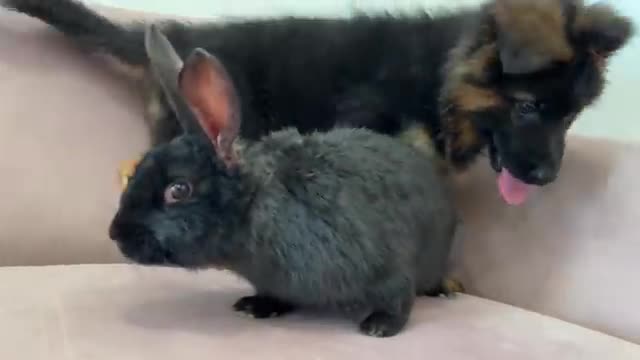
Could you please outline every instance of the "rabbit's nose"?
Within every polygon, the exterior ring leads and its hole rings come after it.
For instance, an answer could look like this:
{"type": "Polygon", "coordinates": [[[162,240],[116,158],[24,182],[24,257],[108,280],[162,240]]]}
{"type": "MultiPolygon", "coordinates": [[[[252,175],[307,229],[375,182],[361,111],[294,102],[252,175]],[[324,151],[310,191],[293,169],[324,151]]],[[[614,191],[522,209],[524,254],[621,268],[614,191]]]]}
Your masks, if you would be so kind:
{"type": "Polygon", "coordinates": [[[117,241],[128,241],[137,236],[139,236],[141,230],[139,225],[128,216],[124,216],[116,215],[111,223],[109,227],[109,236],[112,240],[117,241]]]}
{"type": "Polygon", "coordinates": [[[109,230],[109,236],[111,240],[117,240],[121,237],[121,233],[120,226],[116,223],[118,222],[113,221],[110,225],[109,230]]]}
{"type": "Polygon", "coordinates": [[[109,237],[114,241],[118,240],[122,240],[122,238],[126,236],[127,221],[123,219],[119,212],[118,212],[114,217],[109,227],[109,237]]]}

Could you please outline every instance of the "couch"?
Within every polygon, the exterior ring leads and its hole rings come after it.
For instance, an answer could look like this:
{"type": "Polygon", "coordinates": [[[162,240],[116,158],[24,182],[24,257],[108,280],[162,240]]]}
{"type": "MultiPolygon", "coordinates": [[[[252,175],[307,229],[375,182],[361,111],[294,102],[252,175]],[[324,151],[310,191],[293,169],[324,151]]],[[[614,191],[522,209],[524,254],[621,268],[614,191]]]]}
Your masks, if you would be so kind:
{"type": "MultiPolygon", "coordinates": [[[[88,56],[60,35],[35,20],[0,10],[0,170],[0,225],[0,359],[32,360],[169,359],[183,358],[242,359],[430,359],[640,359],[640,291],[636,284],[640,243],[634,222],[640,221],[640,192],[635,188],[640,171],[640,145],[572,135],[559,181],[537,192],[531,202],[521,207],[508,207],[499,199],[493,175],[484,161],[454,181],[463,222],[454,253],[453,269],[468,291],[453,298],[420,298],[406,331],[393,338],[375,339],[360,335],[352,323],[306,313],[262,321],[240,317],[229,309],[235,299],[251,292],[246,283],[225,271],[188,272],[176,269],[146,268],[126,263],[107,237],[107,226],[117,206],[119,191],[116,173],[119,162],[136,156],[149,145],[142,118],[142,104],[132,83],[105,67],[102,60],[88,56]]],[[[141,14],[102,9],[114,16],[135,17],[141,14]]]]}

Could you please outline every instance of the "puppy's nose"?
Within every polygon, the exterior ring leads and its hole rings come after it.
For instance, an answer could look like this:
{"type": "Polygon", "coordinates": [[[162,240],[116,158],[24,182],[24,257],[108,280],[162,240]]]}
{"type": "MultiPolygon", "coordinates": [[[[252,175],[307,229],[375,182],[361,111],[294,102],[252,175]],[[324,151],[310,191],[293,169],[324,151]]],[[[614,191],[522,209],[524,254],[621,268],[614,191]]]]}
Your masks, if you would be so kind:
{"type": "Polygon", "coordinates": [[[529,177],[537,184],[543,185],[554,181],[557,175],[556,170],[549,166],[542,165],[532,169],[529,174],[529,177]]]}

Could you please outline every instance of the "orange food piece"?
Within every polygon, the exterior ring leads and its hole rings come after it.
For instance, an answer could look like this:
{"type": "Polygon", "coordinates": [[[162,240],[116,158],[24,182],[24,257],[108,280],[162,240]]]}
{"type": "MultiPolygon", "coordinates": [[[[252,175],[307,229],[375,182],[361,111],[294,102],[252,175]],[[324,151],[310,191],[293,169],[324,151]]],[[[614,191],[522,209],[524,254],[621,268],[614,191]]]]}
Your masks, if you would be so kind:
{"type": "Polygon", "coordinates": [[[118,168],[118,176],[119,184],[121,191],[124,191],[127,185],[130,178],[132,177],[139,162],[139,158],[134,160],[126,160],[121,162],[118,168]]]}

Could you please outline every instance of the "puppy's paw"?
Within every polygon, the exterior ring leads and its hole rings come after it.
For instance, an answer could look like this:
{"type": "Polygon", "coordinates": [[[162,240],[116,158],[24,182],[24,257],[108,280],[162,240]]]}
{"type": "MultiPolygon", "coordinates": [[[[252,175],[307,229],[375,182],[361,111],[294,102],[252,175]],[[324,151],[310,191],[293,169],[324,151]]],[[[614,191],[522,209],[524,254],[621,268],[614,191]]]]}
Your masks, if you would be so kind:
{"type": "Polygon", "coordinates": [[[294,310],[294,306],[290,304],[268,296],[257,295],[240,298],[233,306],[234,310],[253,318],[259,319],[279,317],[294,310]]]}
{"type": "Polygon", "coordinates": [[[454,278],[444,278],[442,285],[442,290],[443,288],[442,294],[446,297],[455,297],[459,293],[464,293],[466,290],[462,282],[454,278]]]}
{"type": "Polygon", "coordinates": [[[444,278],[441,284],[432,289],[427,290],[418,295],[421,295],[431,297],[442,297],[451,298],[455,297],[457,293],[464,293],[465,289],[463,285],[459,280],[452,278],[444,278]]]}
{"type": "Polygon", "coordinates": [[[403,316],[395,315],[383,312],[374,312],[365,319],[360,325],[361,332],[372,337],[390,337],[399,333],[404,327],[407,321],[407,318],[403,316]]]}

